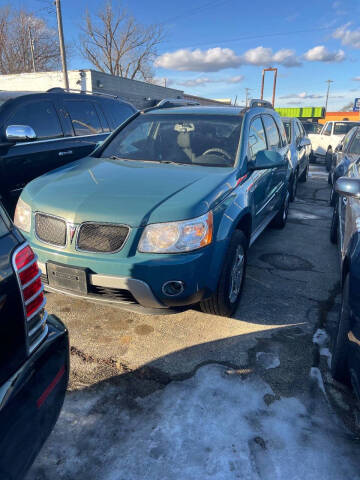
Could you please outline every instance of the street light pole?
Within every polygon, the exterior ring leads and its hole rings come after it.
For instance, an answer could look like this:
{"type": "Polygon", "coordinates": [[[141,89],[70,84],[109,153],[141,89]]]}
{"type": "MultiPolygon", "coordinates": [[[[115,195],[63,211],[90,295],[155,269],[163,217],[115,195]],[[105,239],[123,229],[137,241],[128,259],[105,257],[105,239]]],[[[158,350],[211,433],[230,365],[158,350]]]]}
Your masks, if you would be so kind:
{"type": "Polygon", "coordinates": [[[69,89],[69,84],[67,68],[66,61],[66,55],[64,43],[63,27],[62,22],[62,18],[60,0],[55,0],[57,18],[58,30],[59,40],[60,52],[62,64],[63,77],[64,81],[64,85],[65,89],[69,89]]]}
{"type": "Polygon", "coordinates": [[[328,103],[330,87],[331,83],[333,83],[335,82],[331,80],[327,80],[326,83],[328,84],[326,96],[325,111],[326,113],[327,111],[328,103]]]}

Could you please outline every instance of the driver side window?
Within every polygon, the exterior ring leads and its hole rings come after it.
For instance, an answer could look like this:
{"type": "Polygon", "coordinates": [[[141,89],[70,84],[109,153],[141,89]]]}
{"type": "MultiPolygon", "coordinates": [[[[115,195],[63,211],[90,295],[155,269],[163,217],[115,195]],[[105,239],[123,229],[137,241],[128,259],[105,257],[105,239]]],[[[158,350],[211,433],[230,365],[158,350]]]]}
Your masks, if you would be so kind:
{"type": "Polygon", "coordinates": [[[265,133],[264,128],[261,118],[257,117],[251,124],[249,129],[248,148],[248,161],[255,161],[256,154],[260,151],[268,149],[267,148],[265,133]]]}

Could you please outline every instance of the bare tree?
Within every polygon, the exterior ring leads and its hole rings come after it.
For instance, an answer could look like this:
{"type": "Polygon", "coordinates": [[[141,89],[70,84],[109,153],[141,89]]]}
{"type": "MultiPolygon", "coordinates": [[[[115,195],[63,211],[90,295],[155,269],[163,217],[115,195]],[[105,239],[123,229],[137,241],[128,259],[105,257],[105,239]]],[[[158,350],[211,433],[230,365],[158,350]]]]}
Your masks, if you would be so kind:
{"type": "Polygon", "coordinates": [[[58,41],[56,31],[49,28],[44,20],[25,10],[17,10],[10,7],[4,7],[0,9],[0,74],[10,74],[28,72],[33,71],[33,66],[30,39],[30,30],[34,48],[34,60],[37,71],[45,71],[57,69],[60,63],[58,41]]]}
{"type": "Polygon", "coordinates": [[[81,48],[83,56],[93,64],[99,71],[128,78],[149,80],[153,77],[152,67],[153,61],[157,55],[157,48],[163,37],[161,25],[144,26],[139,23],[122,8],[114,9],[109,1],[95,16],[87,12],[81,29],[81,48]]]}

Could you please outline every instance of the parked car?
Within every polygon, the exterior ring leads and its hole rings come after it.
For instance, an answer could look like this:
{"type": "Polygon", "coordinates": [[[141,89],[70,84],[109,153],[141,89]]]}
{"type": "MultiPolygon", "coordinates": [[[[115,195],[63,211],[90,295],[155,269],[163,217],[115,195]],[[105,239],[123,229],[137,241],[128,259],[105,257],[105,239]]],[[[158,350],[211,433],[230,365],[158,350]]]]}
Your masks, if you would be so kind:
{"type": "Polygon", "coordinates": [[[301,122],[307,135],[310,134],[316,134],[320,133],[321,129],[322,129],[322,125],[316,122],[309,121],[303,120],[301,122]]]}
{"type": "Polygon", "coordinates": [[[335,206],[337,199],[337,195],[334,186],[337,179],[347,174],[348,169],[352,163],[359,160],[360,156],[360,127],[353,127],[343,139],[341,143],[337,146],[333,155],[330,172],[329,171],[328,181],[331,186],[330,203],[331,206],[335,206]]]}
{"type": "Polygon", "coordinates": [[[58,88],[42,93],[16,92],[0,92],[0,193],[7,208],[12,213],[21,190],[28,182],[48,171],[52,170],[87,155],[93,151],[97,144],[105,139],[109,133],[125,120],[135,113],[136,109],[131,105],[114,97],[95,94],[70,93],[58,88]]]}
{"type": "Polygon", "coordinates": [[[254,100],[248,109],[233,107],[195,107],[155,108],[138,114],[120,127],[90,156],[43,176],[27,185],[20,198],[16,209],[15,222],[33,246],[39,257],[48,289],[85,298],[136,307],[140,305],[158,313],[161,309],[183,307],[199,303],[204,312],[230,316],[235,310],[241,295],[248,248],[271,222],[278,227],[285,227],[289,205],[288,181],[290,177],[289,150],[283,125],[277,112],[267,102],[254,100]]]}
{"type": "Polygon", "coordinates": [[[311,143],[300,121],[297,118],[283,117],[283,121],[289,145],[290,145],[290,158],[292,169],[292,173],[290,183],[290,200],[294,201],[296,196],[298,181],[303,182],[307,181],[309,169],[309,158],[311,151],[311,143]]]}
{"type": "Polygon", "coordinates": [[[359,396],[360,394],[360,283],[360,167],[359,162],[353,162],[346,175],[338,179],[335,186],[339,198],[334,212],[331,230],[331,241],[335,243],[337,239],[340,254],[342,295],[342,300],[337,327],[332,339],[332,359],[331,368],[333,377],[340,382],[352,383],[359,396]]]}
{"type": "Polygon", "coordinates": [[[324,125],[319,134],[309,134],[312,146],[311,160],[315,162],[320,159],[324,159],[328,172],[330,169],[332,159],[332,155],[338,145],[346,134],[354,127],[360,125],[360,122],[344,121],[327,121],[324,125]]]}
{"type": "Polygon", "coordinates": [[[0,353],[0,480],[18,480],[23,478],[52,429],[58,417],[64,398],[68,380],[69,364],[68,332],[58,318],[47,314],[45,307],[45,299],[39,270],[34,253],[19,231],[14,227],[4,208],[0,203],[0,353]]]}

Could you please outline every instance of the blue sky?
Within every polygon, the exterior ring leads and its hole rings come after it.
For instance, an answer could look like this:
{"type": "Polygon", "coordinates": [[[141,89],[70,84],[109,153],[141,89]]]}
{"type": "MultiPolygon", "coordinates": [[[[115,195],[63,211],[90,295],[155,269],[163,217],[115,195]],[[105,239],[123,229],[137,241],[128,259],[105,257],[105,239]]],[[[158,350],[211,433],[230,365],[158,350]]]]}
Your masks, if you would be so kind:
{"type": "MultiPolygon", "coordinates": [[[[161,0],[123,0],[122,4],[143,24],[162,23],[165,29],[165,39],[160,48],[155,70],[157,79],[166,78],[169,85],[193,94],[214,98],[236,98],[241,104],[245,97],[245,88],[250,88],[252,97],[259,97],[262,67],[271,65],[279,68],[277,95],[277,105],[289,106],[300,105],[323,105],[327,78],[333,81],[328,109],[337,110],[360,95],[360,0],[305,0],[298,2],[283,0],[184,0],[180,2],[161,0]]],[[[70,68],[87,68],[92,67],[76,53],[76,43],[80,23],[86,8],[96,11],[102,3],[98,0],[62,0],[63,19],[66,39],[75,42],[75,54],[71,60],[70,68]]],[[[13,4],[22,5],[39,12],[47,0],[13,0],[13,4]]],[[[271,79],[269,75],[265,91],[267,97],[271,97],[271,79]]],[[[114,0],[113,6],[121,3],[114,0]]],[[[0,0],[0,4],[10,3],[0,0]]]]}

